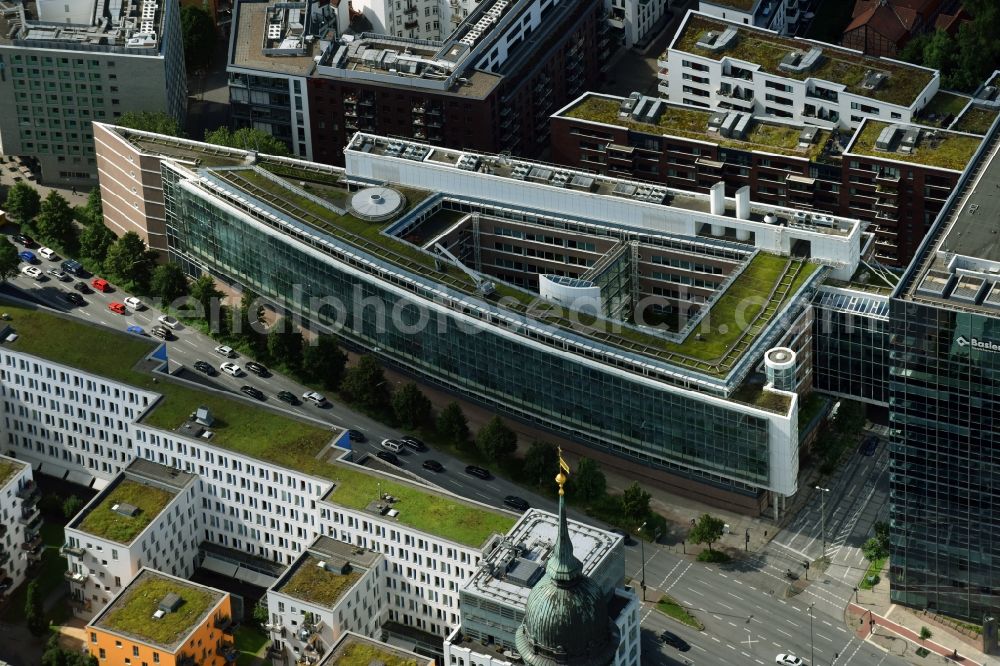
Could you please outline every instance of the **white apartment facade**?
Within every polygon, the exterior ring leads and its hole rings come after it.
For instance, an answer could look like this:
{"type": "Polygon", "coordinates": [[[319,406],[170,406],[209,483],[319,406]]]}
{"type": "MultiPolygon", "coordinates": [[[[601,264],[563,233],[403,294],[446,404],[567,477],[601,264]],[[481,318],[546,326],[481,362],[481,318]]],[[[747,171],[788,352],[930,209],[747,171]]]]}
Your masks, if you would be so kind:
{"type": "Polygon", "coordinates": [[[784,35],[793,35],[802,24],[811,0],[754,0],[749,4],[739,0],[700,0],[697,11],[734,22],[766,28],[784,35]]]}
{"type": "Polygon", "coordinates": [[[665,16],[669,0],[605,0],[605,10],[607,14],[607,21],[611,27],[623,32],[623,45],[627,48],[633,48],[656,36],[650,32],[665,16]]]}
{"type": "Polygon", "coordinates": [[[341,3],[338,12],[338,23],[342,26],[350,25],[350,12],[360,12],[371,26],[374,32],[394,36],[430,40],[441,40],[450,35],[461,22],[480,5],[482,0],[356,0],[350,3],[341,3]]]}
{"type": "Polygon", "coordinates": [[[33,479],[31,465],[0,454],[0,600],[24,582],[29,566],[40,556],[41,550],[40,526],[41,518],[37,508],[38,488],[33,479]]]}
{"type": "Polygon", "coordinates": [[[772,31],[689,11],[668,48],[658,61],[660,95],[674,102],[710,109],[729,109],[832,128],[856,129],[866,117],[890,122],[911,123],[916,114],[938,93],[941,75],[935,70],[884,58],[866,56],[853,50],[810,40],[784,38],[772,31]],[[743,40],[755,39],[760,49],[773,49],[787,54],[776,67],[768,67],[748,59],[760,50],[740,48],[743,40]],[[862,81],[830,74],[837,69],[823,67],[831,59],[850,64],[862,81]]]}

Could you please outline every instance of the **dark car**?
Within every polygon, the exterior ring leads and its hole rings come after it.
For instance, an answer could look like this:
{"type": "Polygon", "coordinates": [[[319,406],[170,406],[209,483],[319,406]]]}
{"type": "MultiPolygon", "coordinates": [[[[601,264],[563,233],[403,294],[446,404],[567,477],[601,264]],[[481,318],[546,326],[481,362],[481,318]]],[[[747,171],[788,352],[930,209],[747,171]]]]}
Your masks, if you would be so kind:
{"type": "Polygon", "coordinates": [[[70,259],[66,259],[61,264],[61,268],[67,273],[73,275],[77,275],[81,272],[83,268],[81,264],[77,261],[70,259]]]}
{"type": "Polygon", "coordinates": [[[362,431],[354,429],[350,429],[348,432],[349,440],[353,442],[364,442],[368,440],[362,431]]]}
{"type": "Polygon", "coordinates": [[[214,376],[216,373],[214,366],[202,360],[198,360],[192,365],[195,369],[210,376],[214,376]]]}
{"type": "Polygon", "coordinates": [[[379,451],[376,453],[376,457],[390,464],[397,466],[401,465],[400,459],[393,453],[388,451],[379,451]]]}
{"type": "Polygon", "coordinates": [[[82,281],[77,281],[73,286],[74,289],[82,293],[92,293],[92,289],[90,287],[87,283],[82,281]]]}
{"type": "Polygon", "coordinates": [[[35,246],[35,241],[29,236],[22,234],[18,234],[15,238],[16,241],[26,248],[30,248],[35,246]]]}
{"type": "Polygon", "coordinates": [[[505,506],[522,512],[528,510],[529,506],[528,502],[522,498],[517,496],[509,495],[505,497],[503,502],[505,506]]]}
{"type": "Polygon", "coordinates": [[[872,456],[876,453],[880,439],[877,436],[871,435],[864,440],[860,449],[860,454],[867,456],[872,456]]]}
{"type": "Polygon", "coordinates": [[[82,306],[86,304],[84,300],[78,293],[72,292],[66,292],[62,295],[64,299],[71,304],[77,306],[82,306]]]}
{"type": "Polygon", "coordinates": [[[266,377],[270,375],[269,370],[263,365],[254,361],[248,361],[244,364],[244,368],[248,371],[253,373],[261,377],[266,377]]]}
{"type": "Polygon", "coordinates": [[[683,652],[690,650],[690,645],[679,636],[668,631],[664,631],[660,638],[661,638],[662,642],[683,652]]]}
{"type": "Polygon", "coordinates": [[[490,471],[484,468],[473,465],[468,465],[465,469],[466,473],[484,480],[488,480],[492,477],[490,471]]]}
{"type": "Polygon", "coordinates": [[[277,393],[276,397],[280,400],[294,406],[300,404],[300,401],[296,395],[289,391],[284,390],[277,393]]]}
{"type": "Polygon", "coordinates": [[[405,446],[415,451],[420,452],[427,451],[427,446],[420,440],[412,436],[408,435],[401,438],[401,440],[405,446]]]}
{"type": "Polygon", "coordinates": [[[438,461],[431,459],[423,461],[422,466],[423,468],[431,471],[439,473],[444,471],[444,466],[438,461]]]}
{"type": "Polygon", "coordinates": [[[252,386],[246,385],[240,386],[240,391],[246,395],[255,399],[260,400],[265,400],[265,396],[262,391],[252,386]]]}

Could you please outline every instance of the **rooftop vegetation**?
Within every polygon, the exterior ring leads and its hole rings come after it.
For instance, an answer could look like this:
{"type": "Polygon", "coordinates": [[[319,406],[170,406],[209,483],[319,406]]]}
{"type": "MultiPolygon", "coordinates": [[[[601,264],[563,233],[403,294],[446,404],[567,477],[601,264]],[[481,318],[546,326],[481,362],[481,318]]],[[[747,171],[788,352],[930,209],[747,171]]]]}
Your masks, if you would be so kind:
{"type": "Polygon", "coordinates": [[[875,145],[881,131],[890,124],[868,120],[858,133],[850,149],[854,153],[886,159],[908,162],[961,171],[969,162],[982,140],[977,136],[970,136],[937,129],[937,138],[931,137],[929,131],[922,131],[915,151],[907,154],[896,151],[889,152],[877,150],[875,145]]]}
{"type": "Polygon", "coordinates": [[[361,571],[352,570],[343,575],[328,571],[318,566],[320,560],[310,554],[306,554],[291,577],[276,591],[296,598],[328,608],[333,606],[345,592],[355,584],[363,576],[361,571]]]}
{"type": "Polygon", "coordinates": [[[353,642],[347,644],[335,659],[335,663],[339,666],[369,666],[373,664],[384,664],[384,666],[421,666],[427,662],[406,657],[402,657],[378,646],[369,643],[353,642]]]}
{"type": "Polygon", "coordinates": [[[171,646],[187,636],[196,624],[202,621],[216,599],[214,594],[208,590],[156,575],[147,574],[136,584],[132,584],[98,624],[99,628],[110,630],[163,646],[171,646]],[[161,600],[171,592],[180,596],[183,602],[177,610],[157,619],[153,617],[161,600]]]}
{"type": "Polygon", "coordinates": [[[798,148],[798,141],[802,128],[754,120],[744,140],[722,137],[718,132],[708,132],[709,112],[672,106],[667,106],[656,124],[640,122],[619,117],[619,100],[589,94],[584,100],[566,112],[566,116],[630,129],[639,132],[684,137],[717,144],[721,146],[746,150],[754,150],[800,157],[812,160],[816,158],[829,136],[829,131],[818,130],[816,140],[806,149],[798,148]]]}
{"type": "Polygon", "coordinates": [[[10,477],[12,477],[22,466],[22,464],[17,462],[0,459],[0,488],[4,485],[10,477]]]}
{"type": "Polygon", "coordinates": [[[963,110],[970,100],[968,96],[961,95],[941,90],[938,92],[921,111],[919,116],[923,122],[925,120],[933,122],[942,120],[949,115],[956,116],[963,110]],[[930,120],[933,114],[935,120],[930,120]]]}
{"type": "Polygon", "coordinates": [[[981,135],[985,135],[989,130],[996,118],[998,111],[995,109],[989,109],[981,107],[971,107],[965,112],[951,128],[958,131],[967,132],[981,135]]]}
{"type": "Polygon", "coordinates": [[[763,71],[791,79],[815,78],[844,85],[849,92],[890,103],[907,106],[913,103],[932,79],[932,73],[926,70],[847,52],[828,45],[822,45],[823,53],[820,63],[810,70],[797,73],[784,71],[778,66],[787,53],[809,49],[812,44],[782,37],[744,26],[738,26],[738,34],[733,44],[722,51],[714,52],[695,46],[704,32],[709,31],[722,32],[730,23],[701,16],[692,16],[688,21],[683,32],[676,40],[675,49],[716,60],[729,57],[760,65],[763,71]],[[877,89],[869,90],[862,85],[867,72],[872,69],[886,72],[890,75],[877,89]]]}
{"type": "Polygon", "coordinates": [[[131,480],[125,479],[111,490],[100,503],[93,507],[77,525],[77,529],[90,534],[124,544],[129,544],[154,520],[176,494],[166,490],[131,480]],[[114,505],[129,504],[138,507],[139,511],[137,515],[130,517],[111,510],[114,505]]]}

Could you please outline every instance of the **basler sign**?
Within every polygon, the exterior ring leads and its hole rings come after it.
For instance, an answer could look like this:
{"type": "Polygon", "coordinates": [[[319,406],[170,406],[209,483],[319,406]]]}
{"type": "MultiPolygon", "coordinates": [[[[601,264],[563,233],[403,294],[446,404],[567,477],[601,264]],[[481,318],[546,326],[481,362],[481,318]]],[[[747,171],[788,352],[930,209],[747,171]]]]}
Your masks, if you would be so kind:
{"type": "Polygon", "coordinates": [[[1000,352],[1000,344],[992,341],[980,340],[974,337],[968,339],[963,336],[959,336],[956,341],[960,347],[971,347],[979,351],[1000,352]]]}

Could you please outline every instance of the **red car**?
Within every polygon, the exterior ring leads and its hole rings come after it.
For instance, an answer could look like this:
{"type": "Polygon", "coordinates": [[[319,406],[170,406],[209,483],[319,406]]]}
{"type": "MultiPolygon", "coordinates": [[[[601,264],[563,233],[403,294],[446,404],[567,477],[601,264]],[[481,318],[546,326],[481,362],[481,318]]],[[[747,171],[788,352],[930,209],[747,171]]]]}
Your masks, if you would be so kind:
{"type": "Polygon", "coordinates": [[[125,305],[119,302],[113,302],[108,305],[109,310],[118,314],[122,315],[126,315],[126,309],[125,305]]]}
{"type": "Polygon", "coordinates": [[[101,278],[94,278],[91,283],[94,288],[98,291],[103,292],[107,292],[111,290],[110,284],[105,280],[101,278]]]}

